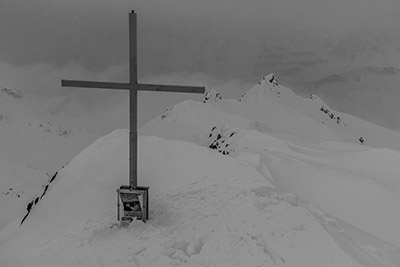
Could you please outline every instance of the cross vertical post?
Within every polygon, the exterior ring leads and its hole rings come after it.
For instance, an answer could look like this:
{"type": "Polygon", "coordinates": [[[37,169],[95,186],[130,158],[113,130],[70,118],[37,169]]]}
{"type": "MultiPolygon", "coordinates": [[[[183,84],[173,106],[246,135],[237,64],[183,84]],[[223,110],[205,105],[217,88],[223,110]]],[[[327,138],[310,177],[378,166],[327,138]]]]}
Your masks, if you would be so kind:
{"type": "Polygon", "coordinates": [[[138,141],[137,126],[137,94],[138,89],[137,76],[137,20],[136,14],[133,10],[129,15],[129,67],[130,85],[131,87],[129,91],[130,113],[130,117],[129,148],[129,186],[133,189],[137,190],[137,145],[138,141]]]}
{"type": "Polygon", "coordinates": [[[123,223],[131,221],[135,218],[145,221],[149,218],[149,198],[148,191],[149,187],[143,186],[138,186],[137,177],[138,167],[138,143],[137,120],[137,99],[139,90],[146,91],[183,92],[184,93],[205,93],[205,87],[195,86],[157,85],[158,84],[142,84],[138,83],[137,50],[137,15],[133,10],[129,15],[129,83],[105,82],[70,80],[61,80],[62,87],[72,87],[95,88],[106,89],[129,90],[129,111],[130,115],[129,122],[129,186],[122,185],[117,191],[118,197],[117,211],[118,219],[123,223]],[[120,198],[122,202],[124,216],[120,218],[120,198]]]}

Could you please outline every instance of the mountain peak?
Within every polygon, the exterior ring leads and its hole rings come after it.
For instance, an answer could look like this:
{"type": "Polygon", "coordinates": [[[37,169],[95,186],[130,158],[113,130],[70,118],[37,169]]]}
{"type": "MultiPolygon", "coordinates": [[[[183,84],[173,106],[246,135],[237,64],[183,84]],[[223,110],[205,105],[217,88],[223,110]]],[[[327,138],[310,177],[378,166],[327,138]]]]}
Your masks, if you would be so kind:
{"type": "Polygon", "coordinates": [[[277,80],[275,75],[272,73],[271,73],[267,75],[262,78],[262,79],[259,83],[260,85],[267,86],[273,86],[271,87],[279,86],[279,84],[277,80]]]}
{"type": "Polygon", "coordinates": [[[239,102],[244,101],[251,95],[259,93],[266,90],[271,92],[274,91],[280,98],[280,92],[278,88],[280,88],[280,85],[277,80],[275,74],[271,73],[262,78],[254,87],[244,94],[242,96],[239,100],[239,102]]]}

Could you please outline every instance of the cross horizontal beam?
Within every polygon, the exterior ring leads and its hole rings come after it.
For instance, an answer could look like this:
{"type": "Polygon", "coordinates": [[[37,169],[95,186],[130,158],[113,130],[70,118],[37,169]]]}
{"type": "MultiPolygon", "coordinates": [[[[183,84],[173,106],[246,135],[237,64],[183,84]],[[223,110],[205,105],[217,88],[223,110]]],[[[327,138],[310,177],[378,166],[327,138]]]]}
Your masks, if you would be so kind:
{"type": "Polygon", "coordinates": [[[114,89],[129,90],[131,87],[131,85],[127,83],[104,82],[88,81],[68,80],[62,80],[62,87],[76,87],[87,88],[108,89],[114,89]]]}
{"type": "Polygon", "coordinates": [[[145,84],[138,84],[138,90],[147,91],[158,91],[173,92],[192,93],[204,93],[205,91],[205,87],[191,86],[183,86],[169,85],[165,85],[145,84]]]}
{"type": "MultiPolygon", "coordinates": [[[[104,82],[90,81],[68,80],[62,80],[62,87],[75,87],[90,88],[109,89],[113,89],[128,90],[133,89],[131,84],[126,83],[104,82]]],[[[167,85],[145,84],[138,84],[138,90],[145,91],[161,91],[170,92],[193,93],[205,93],[205,87],[193,86],[187,86],[167,85]]]]}

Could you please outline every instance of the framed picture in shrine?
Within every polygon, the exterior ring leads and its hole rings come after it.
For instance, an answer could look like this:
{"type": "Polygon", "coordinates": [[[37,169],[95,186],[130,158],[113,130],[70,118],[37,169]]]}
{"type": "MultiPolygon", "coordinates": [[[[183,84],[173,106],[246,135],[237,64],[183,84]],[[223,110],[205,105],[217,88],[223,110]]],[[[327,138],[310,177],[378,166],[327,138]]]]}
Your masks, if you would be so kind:
{"type": "Polygon", "coordinates": [[[142,209],[141,204],[139,199],[140,195],[136,193],[134,193],[130,191],[122,191],[119,193],[121,199],[123,211],[123,216],[126,217],[135,218],[139,220],[143,219],[142,218],[142,209]]]}
{"type": "Polygon", "coordinates": [[[121,186],[121,188],[117,190],[118,197],[117,202],[118,200],[118,220],[124,222],[129,222],[135,219],[144,221],[148,220],[148,187],[140,187],[133,189],[128,186],[121,186]]]}

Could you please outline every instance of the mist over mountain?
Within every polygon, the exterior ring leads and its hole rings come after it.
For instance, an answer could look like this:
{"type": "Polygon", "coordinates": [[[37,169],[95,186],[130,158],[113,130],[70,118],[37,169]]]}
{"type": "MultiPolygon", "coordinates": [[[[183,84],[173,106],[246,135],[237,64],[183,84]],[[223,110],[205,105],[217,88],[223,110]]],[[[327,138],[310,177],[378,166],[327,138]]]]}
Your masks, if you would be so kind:
{"type": "Polygon", "coordinates": [[[11,159],[19,160],[27,163],[44,172],[51,173],[56,171],[67,162],[82,149],[83,144],[88,144],[95,139],[97,129],[90,129],[80,128],[76,129],[70,125],[63,125],[57,122],[60,119],[48,111],[48,104],[28,93],[26,94],[18,90],[2,86],[0,90],[0,128],[2,135],[0,141],[0,149],[1,157],[11,159]]]}
{"type": "Polygon", "coordinates": [[[41,194],[54,173],[66,164],[84,148],[102,134],[98,129],[77,128],[73,125],[59,124],[60,119],[48,111],[48,103],[32,95],[10,87],[0,86],[0,203],[0,214],[0,229],[25,214],[28,203],[41,194]]]}

